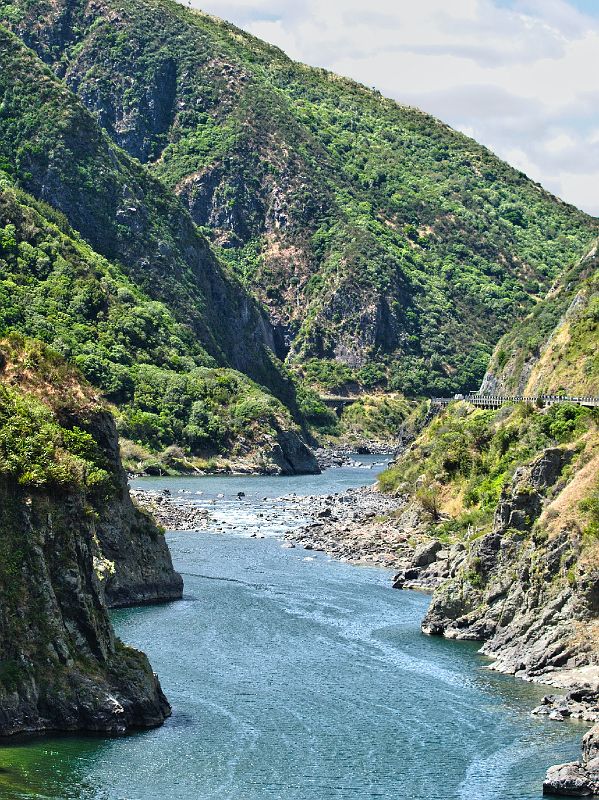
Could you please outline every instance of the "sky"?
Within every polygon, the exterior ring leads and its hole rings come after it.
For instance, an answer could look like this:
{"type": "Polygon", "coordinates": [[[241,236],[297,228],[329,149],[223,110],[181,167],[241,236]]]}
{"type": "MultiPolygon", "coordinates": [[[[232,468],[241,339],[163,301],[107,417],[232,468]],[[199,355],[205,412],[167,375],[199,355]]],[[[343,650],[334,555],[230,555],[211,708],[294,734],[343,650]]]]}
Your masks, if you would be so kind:
{"type": "Polygon", "coordinates": [[[599,0],[190,0],[193,6],[228,20],[284,50],[292,58],[314,66],[323,67],[377,89],[400,102],[419,107],[492,149],[495,153],[562,198],[599,217],[599,0]]]}

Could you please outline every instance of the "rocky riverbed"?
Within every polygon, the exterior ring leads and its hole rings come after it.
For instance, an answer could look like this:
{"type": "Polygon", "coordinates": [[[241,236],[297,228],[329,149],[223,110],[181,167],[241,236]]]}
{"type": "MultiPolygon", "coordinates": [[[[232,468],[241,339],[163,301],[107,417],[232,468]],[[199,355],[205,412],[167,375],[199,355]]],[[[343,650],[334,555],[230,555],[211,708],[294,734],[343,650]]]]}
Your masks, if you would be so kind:
{"type": "Polygon", "coordinates": [[[210,522],[210,514],[207,510],[179,497],[173,498],[169,490],[164,490],[160,492],[137,489],[131,489],[130,494],[136,506],[150,513],[162,528],[183,531],[195,531],[206,530],[210,522]]]}
{"type": "Polygon", "coordinates": [[[395,497],[381,494],[375,487],[367,487],[329,496],[301,498],[297,503],[313,521],[309,525],[287,534],[287,538],[309,550],[322,551],[334,558],[356,564],[383,566],[394,570],[393,588],[431,591],[458,570],[466,554],[465,547],[460,543],[444,545],[429,536],[430,520],[421,507],[404,496],[395,497]]]}
{"type": "Polygon", "coordinates": [[[388,445],[384,445],[374,442],[368,442],[357,447],[341,445],[334,447],[318,448],[313,452],[316,458],[320,469],[323,470],[335,467],[348,466],[361,466],[360,455],[370,455],[381,456],[381,460],[389,462],[395,457],[397,453],[396,449],[390,449],[388,445]]]}
{"type": "Polygon", "coordinates": [[[531,713],[538,716],[548,716],[551,720],[560,721],[571,719],[594,723],[599,723],[599,692],[595,687],[581,687],[565,694],[546,695],[539,706],[534,709],[531,713]]]}

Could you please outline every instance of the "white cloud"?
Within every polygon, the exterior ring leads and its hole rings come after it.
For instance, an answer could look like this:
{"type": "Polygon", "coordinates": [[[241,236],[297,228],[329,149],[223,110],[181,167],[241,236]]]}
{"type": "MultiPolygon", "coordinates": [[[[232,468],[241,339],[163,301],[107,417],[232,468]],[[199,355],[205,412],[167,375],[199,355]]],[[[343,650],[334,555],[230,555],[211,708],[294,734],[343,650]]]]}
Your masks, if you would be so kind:
{"type": "Polygon", "coordinates": [[[349,76],[396,99],[420,107],[482,142],[544,185],[592,213],[599,214],[599,191],[594,195],[593,184],[599,187],[599,19],[579,12],[566,0],[512,0],[509,8],[489,0],[421,0],[417,2],[389,0],[293,0],[191,0],[207,12],[227,18],[261,38],[279,46],[293,58],[349,76]]]}
{"type": "Polygon", "coordinates": [[[575,147],[576,147],[576,141],[571,135],[562,132],[556,135],[552,138],[546,140],[543,144],[544,149],[548,152],[553,154],[557,154],[565,152],[575,147]]]}

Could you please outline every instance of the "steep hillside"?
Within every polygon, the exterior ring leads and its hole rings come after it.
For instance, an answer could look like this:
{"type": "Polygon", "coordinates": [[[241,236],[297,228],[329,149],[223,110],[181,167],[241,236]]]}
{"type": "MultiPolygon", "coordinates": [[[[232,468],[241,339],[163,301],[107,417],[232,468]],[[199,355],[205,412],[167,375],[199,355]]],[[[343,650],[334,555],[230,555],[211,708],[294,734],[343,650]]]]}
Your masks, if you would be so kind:
{"type": "Polygon", "coordinates": [[[528,317],[504,336],[497,346],[482,385],[482,391],[493,393],[534,395],[564,393],[596,396],[599,392],[599,353],[597,346],[599,339],[599,261],[596,242],[580,261],[560,277],[543,300],[538,303],[528,317]]]}
{"type": "Polygon", "coordinates": [[[115,265],[97,254],[71,229],[63,215],[18,189],[6,177],[0,181],[0,336],[13,329],[48,342],[82,371],[119,408],[118,423],[120,434],[151,450],[136,463],[137,470],[154,465],[165,470],[169,466],[156,459],[164,453],[182,452],[175,465],[188,470],[199,455],[209,457],[225,453],[234,458],[248,453],[257,469],[260,458],[269,467],[287,472],[316,470],[316,465],[301,440],[301,432],[284,405],[239,372],[204,366],[212,363],[188,326],[178,323],[167,305],[150,299],[115,265]]]}
{"type": "MultiPolygon", "coordinates": [[[[273,332],[266,318],[233,277],[228,277],[178,201],[136,161],[115,147],[75,96],[13,35],[0,28],[0,165],[22,189],[63,213],[72,227],[99,253],[119,265],[121,270],[150,299],[167,304],[192,361],[237,368],[273,390],[293,406],[293,388],[272,356],[273,332]]],[[[151,321],[141,327],[153,328],[151,321]]]]}
{"type": "MultiPolygon", "coordinates": [[[[119,408],[119,432],[156,453],[177,445],[189,457],[249,453],[256,470],[263,459],[267,467],[284,471],[316,471],[316,463],[301,441],[301,430],[291,417],[296,409],[293,387],[260,337],[271,340],[270,327],[236,281],[227,278],[186,215],[158,184],[100,134],[92,118],[15,38],[2,31],[6,46],[0,53],[6,69],[0,76],[5,89],[0,118],[0,150],[7,154],[0,164],[0,336],[13,329],[48,342],[72,362],[119,408]],[[113,205],[115,186],[134,198],[143,221],[134,225],[113,205]],[[216,365],[235,363],[282,396],[292,411],[244,375],[216,365]],[[63,152],[71,137],[82,137],[76,158],[63,152]],[[72,221],[97,248],[110,252],[112,261],[102,256],[72,228],[72,221]],[[21,190],[23,184],[70,216],[21,190]],[[108,235],[114,210],[114,240],[102,242],[96,234],[108,235]],[[37,159],[48,160],[43,172],[37,159]],[[28,168],[39,170],[37,179],[28,168]]],[[[150,453],[144,463],[157,462],[150,453]]]]}
{"type": "Polygon", "coordinates": [[[558,405],[541,411],[522,403],[496,411],[479,410],[458,402],[434,420],[413,445],[381,479],[383,489],[409,493],[430,513],[430,534],[446,542],[459,543],[450,577],[437,591],[424,624],[425,631],[457,638],[485,640],[483,651],[494,658],[496,668],[525,676],[550,675],[555,669],[599,662],[599,546],[597,524],[599,433],[597,412],[572,405],[558,405]]]}
{"type": "Polygon", "coordinates": [[[0,731],[2,735],[51,729],[66,730],[84,729],[122,734],[128,728],[157,726],[171,711],[145,656],[116,639],[107,614],[105,595],[122,602],[181,596],[182,581],[173,571],[165,541],[154,524],[131,506],[117,452],[115,425],[90,388],[56,355],[38,343],[14,336],[0,343],[0,596],[0,731]],[[145,593],[140,591],[140,580],[149,579],[145,593]]]}
{"type": "Polygon", "coordinates": [[[591,240],[598,223],[554,198],[480,146],[416,109],[403,107],[343,78],[293,63],[284,54],[225,23],[166,0],[17,1],[0,3],[0,15],[74,90],[118,144],[146,164],[167,185],[175,190],[236,272],[267,307],[275,327],[276,352],[292,361],[311,359],[316,370],[327,358],[343,362],[363,387],[380,384],[411,393],[477,388],[496,340],[591,240]]]}

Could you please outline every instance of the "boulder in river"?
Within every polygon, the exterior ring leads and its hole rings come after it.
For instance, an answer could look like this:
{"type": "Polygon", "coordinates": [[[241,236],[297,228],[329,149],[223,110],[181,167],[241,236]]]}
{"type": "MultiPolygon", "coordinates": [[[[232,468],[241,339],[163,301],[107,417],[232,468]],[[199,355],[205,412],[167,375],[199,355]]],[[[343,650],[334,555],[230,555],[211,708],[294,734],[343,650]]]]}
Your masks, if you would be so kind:
{"type": "Polygon", "coordinates": [[[586,797],[599,796],[599,725],[595,725],[583,738],[582,753],[582,758],[580,762],[572,762],[551,767],[548,771],[543,786],[544,794],[561,796],[580,797],[586,797]]]}

